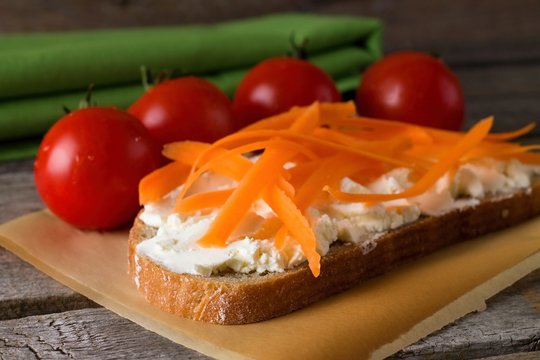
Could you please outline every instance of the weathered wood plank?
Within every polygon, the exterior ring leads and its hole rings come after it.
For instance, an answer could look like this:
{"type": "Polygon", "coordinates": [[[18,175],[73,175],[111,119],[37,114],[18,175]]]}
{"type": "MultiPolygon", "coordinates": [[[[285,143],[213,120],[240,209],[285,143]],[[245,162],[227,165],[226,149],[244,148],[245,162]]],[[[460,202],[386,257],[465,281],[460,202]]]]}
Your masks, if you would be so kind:
{"type": "Polygon", "coordinates": [[[540,352],[536,352],[522,353],[518,353],[507,355],[497,356],[486,358],[478,359],[481,360],[536,360],[540,359],[540,352]]]}
{"type": "Polygon", "coordinates": [[[174,1],[170,0],[97,0],[90,3],[83,0],[55,0],[54,5],[38,0],[20,0],[16,2],[0,2],[0,31],[25,31],[142,26],[194,23],[198,22],[207,23],[283,11],[306,11],[333,14],[378,16],[386,24],[384,42],[386,50],[413,49],[438,52],[444,55],[451,64],[536,61],[540,59],[540,24],[537,20],[537,15],[540,11],[540,3],[535,0],[522,0],[518,2],[503,0],[460,0],[443,2],[424,0],[335,0],[329,1],[307,0],[275,0],[260,2],[241,0],[174,1]],[[28,16],[30,10],[33,16],[28,16]]]}
{"type": "MultiPolygon", "coordinates": [[[[32,315],[63,311],[98,306],[85,297],[62,285],[0,247],[0,290],[0,319],[10,319],[32,315]]],[[[9,162],[0,164],[0,223],[4,222],[26,213],[40,209],[43,205],[35,189],[32,172],[33,159],[23,161],[9,162]]]]}
{"type": "MultiPolygon", "coordinates": [[[[100,353],[100,358],[112,359],[121,357],[147,359],[159,357],[174,358],[205,358],[204,356],[162,338],[104,309],[84,309],[55,314],[28,317],[21,319],[0,321],[0,358],[18,359],[35,358],[67,358],[88,359],[100,353]]],[[[536,271],[489,301],[487,310],[464,318],[398,353],[393,359],[429,359],[434,358],[457,359],[470,359],[519,352],[540,351],[540,271],[536,271]]],[[[528,354],[524,354],[522,359],[529,359],[528,354]]]]}
{"type": "Polygon", "coordinates": [[[440,330],[399,352],[391,359],[413,359],[443,357],[447,359],[470,359],[521,352],[540,351],[540,269],[531,274],[489,300],[487,309],[482,312],[471,314],[440,330]]]}
{"type": "Polygon", "coordinates": [[[33,159],[23,160],[25,161],[0,162],[0,224],[24,214],[43,208],[43,204],[39,197],[35,188],[33,177],[33,159]]]}
{"type": "Polygon", "coordinates": [[[99,307],[94,302],[66,287],[50,278],[30,265],[22,261],[12,254],[2,249],[0,253],[0,290],[0,320],[19,318],[31,315],[45,314],[92,307],[99,307]]]}
{"type": "Polygon", "coordinates": [[[105,309],[86,309],[54,314],[27,317],[23,319],[0,321],[0,359],[12,360],[41,359],[151,359],[165,358],[198,359],[209,359],[204,355],[174,343],[131,322],[116,315],[105,309]]]}

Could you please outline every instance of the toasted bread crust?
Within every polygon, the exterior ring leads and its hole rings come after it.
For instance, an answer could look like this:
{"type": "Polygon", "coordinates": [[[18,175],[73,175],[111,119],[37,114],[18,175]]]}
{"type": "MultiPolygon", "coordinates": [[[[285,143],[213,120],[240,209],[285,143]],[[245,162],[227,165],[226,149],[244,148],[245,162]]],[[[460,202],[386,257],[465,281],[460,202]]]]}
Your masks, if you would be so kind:
{"type": "Polygon", "coordinates": [[[165,311],[190,319],[221,324],[245,324],[264,320],[289,313],[383,273],[406,261],[421,257],[449,245],[512,226],[540,214],[540,182],[536,182],[530,190],[517,192],[510,196],[486,199],[477,206],[453,211],[438,217],[424,217],[413,223],[388,232],[378,238],[376,248],[364,255],[361,247],[356,245],[336,243],[327,255],[321,258],[321,275],[316,279],[305,264],[281,273],[238,275],[219,275],[207,277],[172,272],[142,256],[136,256],[136,245],[154,234],[156,229],[149,227],[137,218],[129,236],[129,271],[141,294],[152,304],[165,311]]]}

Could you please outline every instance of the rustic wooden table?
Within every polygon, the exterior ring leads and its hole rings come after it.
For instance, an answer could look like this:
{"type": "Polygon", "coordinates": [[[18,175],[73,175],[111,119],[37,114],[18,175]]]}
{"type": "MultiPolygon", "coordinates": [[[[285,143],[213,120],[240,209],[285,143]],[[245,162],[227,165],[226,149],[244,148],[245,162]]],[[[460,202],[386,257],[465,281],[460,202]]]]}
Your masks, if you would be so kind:
{"type": "MultiPolygon", "coordinates": [[[[0,32],[178,24],[192,22],[207,22],[279,11],[308,11],[321,13],[377,16],[385,22],[384,50],[414,49],[437,52],[453,67],[463,83],[467,101],[467,124],[489,114],[496,115],[496,129],[505,130],[540,118],[540,2],[533,0],[510,1],[502,0],[458,0],[450,2],[436,2],[425,0],[324,1],[310,0],[277,0],[258,2],[248,0],[166,1],[107,0],[83,1],[58,0],[54,4],[37,0],[20,0],[16,2],[0,2],[0,32]]],[[[171,342],[116,315],[44,275],[5,250],[0,249],[0,359],[42,359],[191,358],[202,359],[206,356],[171,342]]],[[[487,311],[469,315],[396,354],[396,358],[441,358],[540,359],[540,271],[536,271],[488,301],[487,311]]],[[[35,190],[32,174],[32,159],[0,163],[0,224],[43,206],[35,190]]]]}

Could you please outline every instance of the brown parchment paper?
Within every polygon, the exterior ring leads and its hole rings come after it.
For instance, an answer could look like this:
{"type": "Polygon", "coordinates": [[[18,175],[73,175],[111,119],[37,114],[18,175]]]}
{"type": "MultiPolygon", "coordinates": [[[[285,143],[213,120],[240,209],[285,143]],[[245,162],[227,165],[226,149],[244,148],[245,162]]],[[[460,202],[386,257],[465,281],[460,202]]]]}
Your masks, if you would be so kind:
{"type": "Polygon", "coordinates": [[[484,308],[486,299],[540,266],[540,220],[535,220],[512,229],[447,248],[418,261],[404,265],[390,273],[289,315],[260,323],[237,326],[224,326],[201,323],[175,317],[155,309],[139,297],[127,274],[127,231],[101,233],[77,230],[45,211],[27,215],[0,226],[0,244],[54,278],[118,314],[174,341],[214,357],[227,359],[240,358],[272,359],[383,358],[471,311],[484,308]]]}

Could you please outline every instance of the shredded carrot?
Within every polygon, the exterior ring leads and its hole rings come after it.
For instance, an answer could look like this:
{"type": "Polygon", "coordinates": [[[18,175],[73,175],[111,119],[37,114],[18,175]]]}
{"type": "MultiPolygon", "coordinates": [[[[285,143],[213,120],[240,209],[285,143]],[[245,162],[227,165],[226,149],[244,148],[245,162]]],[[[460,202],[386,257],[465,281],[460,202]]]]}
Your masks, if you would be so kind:
{"type": "Polygon", "coordinates": [[[312,133],[316,129],[320,126],[320,108],[318,102],[315,102],[309,107],[291,124],[290,129],[293,132],[308,134],[312,133]]]}
{"type": "Polygon", "coordinates": [[[208,151],[221,147],[226,148],[236,147],[269,138],[279,138],[300,144],[306,148],[315,150],[317,154],[327,155],[336,151],[339,151],[355,155],[361,160],[370,159],[381,161],[385,163],[401,166],[406,166],[411,165],[399,160],[376,153],[373,149],[364,149],[360,147],[351,147],[329,141],[322,140],[310,135],[302,134],[287,130],[257,130],[255,131],[246,131],[233,134],[221,139],[214,143],[208,151]]]}
{"type": "Polygon", "coordinates": [[[260,185],[271,183],[277,179],[288,159],[295,154],[288,151],[278,150],[278,148],[268,147],[258,160],[246,174],[221,208],[220,211],[207,232],[198,242],[201,246],[225,246],[229,237],[253,203],[259,196],[264,188],[260,185]]]}
{"type": "Polygon", "coordinates": [[[278,250],[283,250],[287,243],[287,241],[289,237],[287,228],[285,226],[281,226],[275,235],[275,245],[278,250]]]}
{"type": "MultiPolygon", "coordinates": [[[[288,129],[299,115],[303,113],[308,107],[300,108],[302,107],[293,107],[290,111],[258,121],[240,130],[241,132],[248,131],[268,129],[275,130],[288,129]]],[[[346,119],[352,117],[356,114],[356,109],[353,101],[341,103],[324,103],[320,104],[320,115],[321,119],[340,118],[346,119]]]]}
{"type": "Polygon", "coordinates": [[[316,243],[315,236],[307,220],[292,200],[281,190],[276,188],[271,188],[269,196],[269,205],[283,222],[288,231],[300,245],[304,254],[307,258],[310,269],[315,277],[319,276],[320,272],[320,256],[316,250],[316,243]]]}
{"type": "MultiPolygon", "coordinates": [[[[195,169],[195,164],[192,168],[178,197],[179,199],[183,198],[189,189],[197,179],[201,175],[205,172],[211,170],[218,171],[222,168],[222,174],[227,175],[225,172],[234,170],[228,167],[229,166],[226,160],[232,158],[238,160],[237,156],[246,153],[272,146],[272,145],[284,149],[288,149],[297,153],[302,153],[309,158],[314,158],[317,156],[309,150],[293,142],[276,139],[272,139],[274,140],[253,142],[228,151],[222,151],[215,157],[196,170],[195,169]]],[[[214,151],[217,153],[216,149],[209,148],[208,151],[214,151]]],[[[247,164],[250,161],[246,159],[242,161],[247,164]]],[[[199,157],[204,156],[205,153],[199,155],[199,157]]]]}
{"type": "Polygon", "coordinates": [[[540,150],[540,145],[536,145],[522,146],[517,144],[501,143],[493,144],[485,143],[480,145],[476,148],[471,150],[462,160],[465,162],[475,159],[479,159],[485,157],[499,157],[507,155],[512,155],[524,153],[536,150],[540,150]]]}
{"type": "Polygon", "coordinates": [[[209,149],[211,145],[206,143],[191,141],[183,141],[181,142],[177,142],[166,144],[163,149],[162,153],[166,158],[177,161],[187,164],[191,166],[194,162],[198,155],[209,149]]]}
{"type": "Polygon", "coordinates": [[[393,194],[358,194],[344,193],[339,190],[327,187],[327,189],[333,197],[340,201],[347,202],[378,202],[418,196],[425,192],[432,186],[467,152],[484,139],[492,125],[493,119],[488,118],[478,123],[437,163],[417,182],[411,187],[401,193],[393,194]]]}
{"type": "Polygon", "coordinates": [[[268,239],[276,236],[277,231],[281,228],[282,222],[278,217],[272,217],[265,220],[259,229],[254,233],[250,236],[255,239],[268,239]]]}
{"type": "Polygon", "coordinates": [[[534,129],[536,125],[535,123],[531,123],[517,130],[509,132],[501,133],[489,134],[487,137],[488,140],[493,140],[497,141],[502,140],[512,140],[524,135],[528,133],[534,129]]]}
{"type": "Polygon", "coordinates": [[[314,276],[320,274],[320,255],[317,251],[316,239],[307,216],[308,208],[328,201],[359,202],[369,205],[390,200],[415,197],[428,191],[444,175],[453,176],[461,164],[481,158],[509,159],[514,158],[528,164],[540,165],[540,153],[530,152],[540,149],[540,145],[523,145],[507,142],[530,132],[534,125],[530,124],[518,130],[495,134],[488,134],[493,122],[492,117],[481,121],[465,133],[429,128],[399,122],[355,116],[354,103],[317,103],[304,107],[296,107],[287,112],[257,122],[212,144],[189,141],[172,143],[164,147],[163,154],[173,162],[145,177],[139,185],[140,203],[145,204],[157,201],[181,185],[174,210],[183,214],[218,209],[216,217],[198,244],[207,247],[222,247],[238,238],[232,236],[258,200],[263,200],[272,210],[275,216],[266,217],[260,227],[249,236],[255,239],[274,239],[276,249],[284,251],[289,245],[300,246],[314,276]],[[410,171],[411,186],[397,194],[370,193],[358,194],[341,192],[341,180],[346,176],[361,184],[368,184],[396,167],[407,167],[410,171]],[[206,173],[229,177],[231,189],[204,191],[196,182],[206,173]]]}
{"type": "Polygon", "coordinates": [[[219,207],[224,204],[233,191],[233,189],[226,189],[224,190],[220,190],[205,192],[197,193],[189,196],[183,199],[176,205],[175,210],[182,213],[188,213],[198,211],[205,209],[210,209],[219,207]]]}
{"type": "Polygon", "coordinates": [[[139,184],[139,200],[140,204],[146,204],[158,201],[164,196],[180,186],[186,179],[190,171],[190,167],[180,162],[171,162],[165,166],[154,171],[143,178],[139,184]]]}

